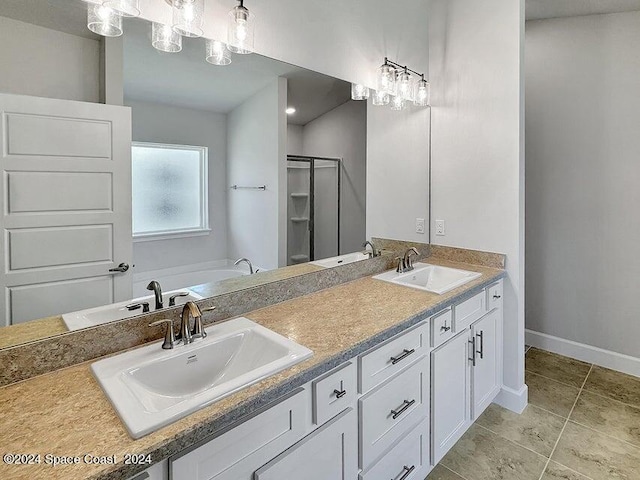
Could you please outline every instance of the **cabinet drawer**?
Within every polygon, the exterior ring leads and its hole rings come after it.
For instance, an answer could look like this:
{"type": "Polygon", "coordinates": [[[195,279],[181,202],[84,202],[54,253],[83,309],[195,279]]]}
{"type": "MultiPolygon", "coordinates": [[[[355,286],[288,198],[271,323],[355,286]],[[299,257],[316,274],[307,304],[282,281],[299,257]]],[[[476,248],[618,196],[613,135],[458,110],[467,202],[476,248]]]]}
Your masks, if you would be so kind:
{"type": "Polygon", "coordinates": [[[487,310],[491,310],[502,306],[503,287],[503,283],[499,282],[487,288],[487,310]]]}
{"type": "Polygon", "coordinates": [[[315,424],[320,425],[324,423],[354,403],[356,399],[357,369],[355,363],[349,362],[343,365],[312,382],[313,396],[313,420],[315,424]]]}
{"type": "Polygon", "coordinates": [[[454,306],[454,331],[457,333],[467,328],[476,320],[482,317],[486,313],[485,302],[486,293],[483,291],[459,304],[454,306]]]}
{"type": "Polygon", "coordinates": [[[398,375],[359,400],[360,426],[360,467],[365,469],[375,462],[381,455],[393,445],[413,426],[428,414],[429,356],[422,356],[417,362],[398,375]]]}
{"type": "Polygon", "coordinates": [[[430,321],[432,330],[431,335],[431,346],[434,348],[440,345],[450,338],[454,335],[453,328],[453,318],[452,309],[449,308],[431,317],[430,321]]]}
{"type": "Polygon", "coordinates": [[[364,393],[391,377],[416,359],[425,352],[429,345],[429,332],[428,323],[425,322],[393,338],[358,357],[359,367],[359,392],[364,393]]]}
{"type": "Polygon", "coordinates": [[[308,395],[301,389],[294,394],[274,405],[268,406],[262,412],[238,425],[233,426],[222,434],[198,447],[170,459],[171,480],[237,480],[251,474],[268,459],[272,458],[292,445],[304,436],[307,411],[308,395]]]}
{"type": "Polygon", "coordinates": [[[429,467],[429,437],[428,418],[422,421],[376,464],[369,471],[360,474],[360,480],[382,480],[391,479],[396,480],[401,478],[404,480],[423,480],[429,467]]]}

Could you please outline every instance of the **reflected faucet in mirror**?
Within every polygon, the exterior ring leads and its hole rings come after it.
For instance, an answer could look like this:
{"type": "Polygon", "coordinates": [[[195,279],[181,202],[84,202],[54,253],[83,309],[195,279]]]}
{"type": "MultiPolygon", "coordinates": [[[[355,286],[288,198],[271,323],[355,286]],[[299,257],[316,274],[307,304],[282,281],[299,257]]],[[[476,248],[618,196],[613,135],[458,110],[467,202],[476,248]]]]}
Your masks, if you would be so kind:
{"type": "Polygon", "coordinates": [[[163,309],[163,302],[161,286],[157,281],[153,280],[147,285],[146,289],[154,292],[155,300],[155,310],[163,309]]]}
{"type": "Polygon", "coordinates": [[[236,266],[240,264],[241,263],[245,263],[248,265],[250,273],[251,274],[258,273],[259,269],[254,270],[253,266],[250,260],[246,258],[243,257],[235,261],[234,266],[236,266]]]}
{"type": "Polygon", "coordinates": [[[380,252],[372,241],[367,240],[363,243],[362,247],[365,248],[365,252],[368,253],[370,259],[371,258],[377,257],[381,255],[381,252],[380,252]],[[371,246],[371,251],[367,251],[367,246],[371,246]]]}

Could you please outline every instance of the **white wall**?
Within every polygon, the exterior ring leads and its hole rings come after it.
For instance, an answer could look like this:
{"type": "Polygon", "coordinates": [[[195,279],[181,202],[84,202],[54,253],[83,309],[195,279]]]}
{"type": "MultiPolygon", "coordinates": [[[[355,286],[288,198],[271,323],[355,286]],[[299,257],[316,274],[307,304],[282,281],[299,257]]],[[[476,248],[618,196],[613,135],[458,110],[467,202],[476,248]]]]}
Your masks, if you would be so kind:
{"type": "Polygon", "coordinates": [[[299,125],[287,124],[287,155],[304,155],[303,146],[303,126],[299,125]]]}
{"type": "Polygon", "coordinates": [[[227,259],[226,176],[226,143],[227,139],[226,116],[222,114],[149,103],[126,99],[125,103],[132,108],[132,137],[134,141],[201,146],[208,146],[209,164],[209,218],[211,233],[207,235],[166,240],[142,241],[134,243],[134,260],[136,273],[223,259],[227,259]]]}
{"type": "Polygon", "coordinates": [[[518,402],[526,401],[526,389],[524,385],[524,240],[524,177],[522,139],[522,90],[523,2],[519,0],[432,0],[430,18],[430,70],[432,89],[432,158],[432,193],[431,200],[432,224],[437,219],[446,220],[446,237],[432,236],[432,243],[506,253],[508,278],[505,283],[504,360],[504,383],[513,394],[510,398],[518,402]]]}
{"type": "Polygon", "coordinates": [[[267,185],[266,191],[254,190],[231,190],[228,194],[228,250],[230,258],[247,257],[256,265],[270,270],[286,264],[286,120],[284,111],[286,106],[286,79],[279,78],[228,114],[228,144],[227,185],[252,186],[267,185]]]}
{"type": "Polygon", "coordinates": [[[429,201],[429,136],[430,112],[428,108],[410,108],[402,112],[392,111],[389,107],[373,106],[370,99],[367,110],[367,205],[366,234],[367,238],[378,237],[428,243],[429,201]],[[425,234],[416,233],[416,218],[425,219],[425,234]]]}
{"type": "Polygon", "coordinates": [[[67,34],[0,16],[0,63],[2,71],[0,75],[0,92],[91,102],[100,102],[100,41],[67,34]]]}
{"type": "Polygon", "coordinates": [[[303,129],[303,155],[342,158],[341,211],[341,238],[340,253],[346,253],[361,250],[366,234],[365,224],[366,218],[366,148],[367,144],[366,103],[358,101],[348,101],[305,125],[303,129]]]}
{"type": "Polygon", "coordinates": [[[526,99],[527,257],[527,329],[633,356],[640,357],[640,324],[635,303],[640,275],[640,257],[636,254],[640,240],[640,223],[636,212],[640,201],[640,140],[638,114],[640,108],[640,12],[632,12],[526,22],[526,99]]]}

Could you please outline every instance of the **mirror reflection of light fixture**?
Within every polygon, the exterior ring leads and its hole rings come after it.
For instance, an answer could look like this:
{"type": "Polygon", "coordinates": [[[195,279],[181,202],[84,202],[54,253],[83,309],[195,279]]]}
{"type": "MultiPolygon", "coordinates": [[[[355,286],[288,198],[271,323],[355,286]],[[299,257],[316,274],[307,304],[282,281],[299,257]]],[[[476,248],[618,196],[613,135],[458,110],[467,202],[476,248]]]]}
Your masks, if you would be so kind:
{"type": "Polygon", "coordinates": [[[137,17],[141,14],[139,6],[139,0],[104,0],[103,5],[112,9],[118,14],[125,17],[137,17]]]}
{"type": "Polygon", "coordinates": [[[369,88],[363,85],[359,84],[352,83],[351,88],[351,96],[352,100],[365,100],[369,98],[370,93],[369,88]]]}
{"type": "Polygon", "coordinates": [[[378,69],[377,80],[377,92],[383,92],[389,94],[394,94],[396,86],[396,69],[391,65],[389,63],[387,58],[385,58],[385,63],[378,69]]]}
{"type": "Polygon", "coordinates": [[[173,0],[172,5],[172,25],[175,32],[186,37],[196,38],[203,36],[204,8],[204,0],[173,0]]]}
{"type": "Polygon", "coordinates": [[[176,53],[182,51],[182,36],[175,32],[171,26],[153,21],[152,26],[152,46],[160,51],[170,53],[176,53]]]}
{"type": "Polygon", "coordinates": [[[206,61],[212,64],[222,66],[231,64],[231,57],[229,52],[226,46],[223,42],[216,40],[207,39],[206,44],[206,61]]]}
{"type": "Polygon", "coordinates": [[[381,91],[375,91],[372,97],[372,101],[373,105],[377,106],[381,106],[388,105],[390,102],[390,96],[388,93],[381,91]]]}
{"type": "Polygon", "coordinates": [[[294,107],[290,107],[286,108],[285,112],[287,115],[291,115],[295,114],[296,110],[294,107]]]}
{"type": "Polygon", "coordinates": [[[113,9],[97,4],[89,4],[88,6],[87,27],[93,32],[99,35],[107,37],[114,37],[121,36],[123,32],[122,25],[122,16],[118,15],[113,9]]]}
{"type": "Polygon", "coordinates": [[[239,4],[230,11],[228,17],[227,43],[229,51],[239,54],[249,54],[253,52],[254,46],[254,31],[255,27],[254,16],[244,5],[244,0],[239,0],[239,4]]]}
{"type": "Polygon", "coordinates": [[[430,84],[424,78],[424,76],[422,76],[420,81],[417,82],[414,97],[414,104],[421,107],[430,106],[430,84]]]}
{"type": "Polygon", "coordinates": [[[399,95],[397,95],[392,97],[391,102],[391,110],[397,111],[401,111],[405,109],[406,107],[406,99],[399,95]]]}

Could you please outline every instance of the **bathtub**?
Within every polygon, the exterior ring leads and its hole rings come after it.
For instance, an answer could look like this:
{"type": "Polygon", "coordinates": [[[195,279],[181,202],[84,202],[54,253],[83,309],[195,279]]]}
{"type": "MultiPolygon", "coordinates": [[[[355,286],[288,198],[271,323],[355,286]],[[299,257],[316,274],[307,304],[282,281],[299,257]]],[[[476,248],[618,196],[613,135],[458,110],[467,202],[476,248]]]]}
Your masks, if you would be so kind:
{"type": "Polygon", "coordinates": [[[151,280],[155,280],[159,282],[163,290],[174,290],[209,283],[216,283],[228,279],[248,275],[249,271],[246,265],[234,266],[231,262],[231,266],[216,264],[210,266],[205,264],[190,265],[171,269],[167,269],[138,273],[134,274],[133,285],[133,296],[140,296],[148,294],[146,287],[151,280]]]}

